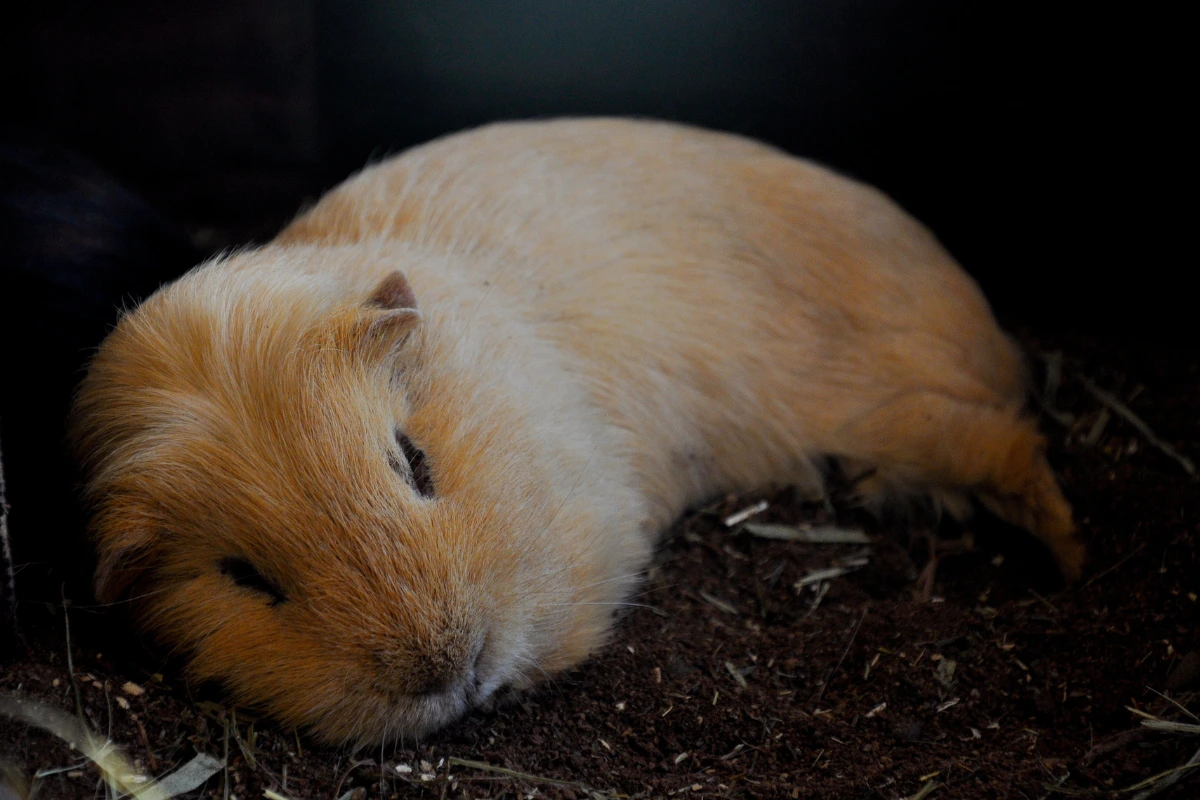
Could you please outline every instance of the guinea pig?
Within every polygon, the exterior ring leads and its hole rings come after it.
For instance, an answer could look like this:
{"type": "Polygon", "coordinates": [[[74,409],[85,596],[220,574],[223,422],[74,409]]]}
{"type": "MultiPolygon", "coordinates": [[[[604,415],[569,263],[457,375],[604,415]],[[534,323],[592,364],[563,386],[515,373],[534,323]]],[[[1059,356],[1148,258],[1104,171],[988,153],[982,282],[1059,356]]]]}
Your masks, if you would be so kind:
{"type": "Polygon", "coordinates": [[[927,231],[880,192],[760,143],[672,124],[608,119],[496,124],[436,141],[366,169],[331,192],[264,247],[226,255],[198,267],[124,316],[96,354],[77,398],[73,435],[86,470],[99,558],[95,590],[106,601],[131,593],[140,620],[165,644],[188,655],[192,676],[221,681],[237,698],[331,742],[371,743],[426,734],[506,690],[520,690],[577,664],[604,643],[614,608],[635,589],[658,535],[684,508],[714,495],[812,479],[815,457],[830,455],[874,470],[864,489],[877,498],[928,495],[961,514],[971,497],[1044,541],[1069,579],[1078,576],[1085,555],[1033,420],[1024,415],[1023,363],[975,284],[927,231]]]}

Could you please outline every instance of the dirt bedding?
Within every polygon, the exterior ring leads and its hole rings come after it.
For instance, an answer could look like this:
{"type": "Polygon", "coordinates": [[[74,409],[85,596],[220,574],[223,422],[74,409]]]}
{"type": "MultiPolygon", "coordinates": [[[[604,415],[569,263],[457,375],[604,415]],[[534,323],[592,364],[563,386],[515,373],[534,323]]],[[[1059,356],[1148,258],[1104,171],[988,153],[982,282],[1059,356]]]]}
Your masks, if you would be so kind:
{"type": "MultiPolygon", "coordinates": [[[[162,776],[207,753],[212,774],[188,797],[237,798],[511,797],[1034,798],[1069,796],[1193,798],[1200,792],[1200,727],[1200,561],[1200,487],[1177,456],[1200,456],[1200,357],[1068,335],[1024,336],[1037,386],[1047,387],[1045,352],[1062,352],[1061,380],[1044,392],[1043,427],[1092,556],[1086,579],[1069,589],[1056,585],[1051,561],[1028,537],[984,519],[959,527],[917,510],[878,521],[847,504],[837,482],[827,502],[786,491],[725,499],[683,518],[668,535],[642,594],[626,610],[607,649],[580,669],[498,709],[478,713],[424,742],[356,752],[317,748],[298,733],[224,704],[219,690],[184,684],[177,664],[131,639],[120,611],[69,606],[70,665],[63,608],[50,605],[27,612],[30,651],[0,674],[0,690],[76,714],[76,691],[86,724],[121,748],[139,775],[162,776]],[[769,504],[747,522],[821,527],[833,522],[866,532],[870,544],[805,543],[766,538],[724,519],[765,500],[769,504]]],[[[0,715],[0,798],[21,797],[34,775],[38,799],[103,797],[98,768],[53,734],[0,715]]]]}

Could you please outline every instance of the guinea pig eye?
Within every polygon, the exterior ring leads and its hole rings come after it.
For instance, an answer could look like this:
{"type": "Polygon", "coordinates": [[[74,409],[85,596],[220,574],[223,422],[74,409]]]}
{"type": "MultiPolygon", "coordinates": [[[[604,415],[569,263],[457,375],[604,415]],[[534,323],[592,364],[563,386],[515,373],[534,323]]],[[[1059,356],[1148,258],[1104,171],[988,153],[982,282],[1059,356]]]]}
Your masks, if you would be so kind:
{"type": "Polygon", "coordinates": [[[287,598],[283,591],[273,582],[263,576],[249,561],[239,558],[226,558],[221,561],[219,565],[221,573],[229,577],[236,586],[258,592],[270,598],[272,606],[285,602],[287,598]]]}
{"type": "Polygon", "coordinates": [[[405,463],[400,463],[393,456],[389,456],[389,461],[395,471],[421,495],[425,497],[433,496],[434,490],[432,476],[427,461],[425,453],[417,447],[413,443],[402,431],[396,429],[394,433],[395,440],[401,452],[405,463]]]}

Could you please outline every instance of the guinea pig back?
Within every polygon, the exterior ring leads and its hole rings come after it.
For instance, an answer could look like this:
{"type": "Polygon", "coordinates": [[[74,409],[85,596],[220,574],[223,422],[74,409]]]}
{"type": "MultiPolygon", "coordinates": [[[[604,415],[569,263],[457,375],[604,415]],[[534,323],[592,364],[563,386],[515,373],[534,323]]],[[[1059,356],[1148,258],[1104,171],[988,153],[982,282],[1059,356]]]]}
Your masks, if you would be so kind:
{"type": "Polygon", "coordinates": [[[1034,423],[1025,417],[1021,359],[972,282],[924,229],[876,191],[747,139],[665,124],[612,120],[501,124],[445,138],[369,168],[333,191],[267,246],[222,257],[197,268],[126,315],[98,351],[76,401],[73,438],[88,472],[101,599],[130,597],[139,618],[164,644],[188,653],[193,676],[220,680],[238,698],[332,742],[373,742],[431,732],[505,689],[522,689],[576,664],[603,643],[615,607],[634,590],[658,534],[685,507],[717,493],[813,479],[812,458],[827,454],[875,470],[862,489],[874,501],[910,494],[931,495],[958,514],[971,496],[1045,541],[1068,578],[1078,575],[1084,556],[1034,423]]]}

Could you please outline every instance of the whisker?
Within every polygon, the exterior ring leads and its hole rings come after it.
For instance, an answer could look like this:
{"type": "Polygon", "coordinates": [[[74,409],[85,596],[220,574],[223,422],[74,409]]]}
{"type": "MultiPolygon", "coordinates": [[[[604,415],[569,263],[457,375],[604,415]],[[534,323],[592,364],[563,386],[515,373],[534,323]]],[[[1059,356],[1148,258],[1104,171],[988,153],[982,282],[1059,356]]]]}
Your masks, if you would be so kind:
{"type": "MultiPolygon", "coordinates": [[[[532,576],[521,582],[516,587],[518,592],[522,592],[527,584],[543,580],[566,571],[574,569],[583,565],[580,563],[575,563],[549,571],[537,576],[532,576]]],[[[580,591],[614,582],[636,578],[644,573],[638,571],[624,574],[576,587],[569,587],[569,591],[580,591]]]]}
{"type": "Polygon", "coordinates": [[[78,605],[72,604],[72,609],[87,610],[110,608],[129,603],[159,594],[171,591],[171,589],[166,587],[108,603],[101,603],[82,605],[78,605]]]}
{"type": "Polygon", "coordinates": [[[539,538],[547,532],[553,523],[574,494],[591,464],[598,446],[594,444],[587,460],[567,494],[554,513],[538,535],[539,538]]]}
{"type": "Polygon", "coordinates": [[[586,601],[580,601],[576,602],[554,603],[543,604],[548,607],[563,607],[586,606],[612,606],[642,608],[652,609],[656,607],[645,604],[626,602],[604,602],[598,601],[594,602],[586,601]]]}

